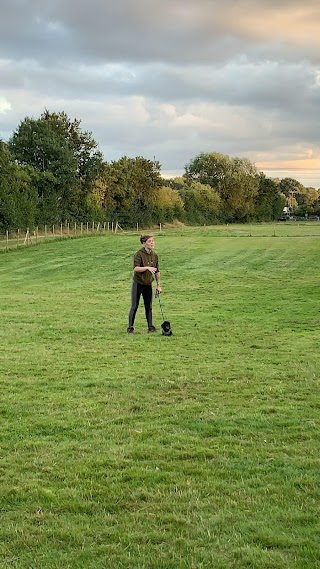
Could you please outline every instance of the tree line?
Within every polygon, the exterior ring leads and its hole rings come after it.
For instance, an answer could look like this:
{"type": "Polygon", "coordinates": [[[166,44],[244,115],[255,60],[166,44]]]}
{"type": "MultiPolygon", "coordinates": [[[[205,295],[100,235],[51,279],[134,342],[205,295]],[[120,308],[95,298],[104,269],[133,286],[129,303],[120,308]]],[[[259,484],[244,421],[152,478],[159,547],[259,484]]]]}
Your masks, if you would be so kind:
{"type": "Polygon", "coordinates": [[[258,171],[254,164],[244,158],[233,158],[217,152],[199,154],[186,165],[183,176],[164,181],[159,162],[141,157],[130,158],[125,156],[116,161],[106,162],[91,132],[81,130],[81,121],[77,119],[71,120],[65,112],[50,112],[46,109],[38,119],[26,117],[20,124],[7,143],[0,139],[0,230],[40,227],[49,224],[57,225],[65,222],[110,221],[118,222],[122,227],[145,226],[177,220],[189,224],[209,224],[231,222],[266,221],[280,219],[285,206],[298,215],[320,215],[319,189],[307,188],[292,178],[273,179],[258,171]]]}

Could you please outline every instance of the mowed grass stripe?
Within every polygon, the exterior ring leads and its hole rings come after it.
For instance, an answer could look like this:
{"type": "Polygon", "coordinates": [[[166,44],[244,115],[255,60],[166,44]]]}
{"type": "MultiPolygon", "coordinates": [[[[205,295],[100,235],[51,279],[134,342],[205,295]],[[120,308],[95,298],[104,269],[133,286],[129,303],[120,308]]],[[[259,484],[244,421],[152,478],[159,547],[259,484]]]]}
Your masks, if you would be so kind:
{"type": "MultiPolygon", "coordinates": [[[[121,567],[154,568],[315,568],[320,561],[318,540],[319,468],[319,364],[318,237],[249,237],[218,236],[208,229],[167,232],[155,237],[160,256],[164,291],[162,301],[165,314],[171,321],[175,336],[147,335],[142,306],[136,320],[136,333],[129,337],[125,334],[129,304],[132,256],[139,243],[136,235],[112,235],[53,242],[2,255],[0,268],[2,321],[0,350],[1,398],[1,558],[3,567],[35,568],[121,567]]],[[[156,325],[163,319],[155,302],[156,325]]]]}

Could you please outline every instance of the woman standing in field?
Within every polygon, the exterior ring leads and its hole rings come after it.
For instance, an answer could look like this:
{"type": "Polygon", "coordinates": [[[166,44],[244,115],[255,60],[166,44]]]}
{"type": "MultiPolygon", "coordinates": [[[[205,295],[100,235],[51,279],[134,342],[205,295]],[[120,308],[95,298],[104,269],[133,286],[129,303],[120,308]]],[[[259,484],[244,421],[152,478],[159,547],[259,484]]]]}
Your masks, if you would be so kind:
{"type": "Polygon", "coordinates": [[[140,237],[140,243],[144,246],[138,250],[134,256],[133,265],[133,278],[131,300],[131,308],[129,314],[129,324],[127,330],[130,334],[134,332],[134,322],[141,295],[144,301],[145,312],[148,328],[148,332],[156,332],[156,328],[153,324],[152,315],[152,283],[155,277],[156,283],[156,290],[157,294],[161,293],[159,265],[158,255],[154,251],[155,243],[152,235],[145,235],[140,237]]]}

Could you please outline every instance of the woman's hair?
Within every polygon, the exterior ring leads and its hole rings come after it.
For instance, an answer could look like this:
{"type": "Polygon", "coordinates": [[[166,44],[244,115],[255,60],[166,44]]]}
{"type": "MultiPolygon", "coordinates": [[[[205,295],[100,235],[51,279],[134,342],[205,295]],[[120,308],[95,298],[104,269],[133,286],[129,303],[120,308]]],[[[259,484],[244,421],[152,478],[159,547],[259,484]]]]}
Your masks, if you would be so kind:
{"type": "Polygon", "coordinates": [[[145,243],[149,238],[154,237],[151,235],[141,235],[140,240],[141,244],[145,243]]]}

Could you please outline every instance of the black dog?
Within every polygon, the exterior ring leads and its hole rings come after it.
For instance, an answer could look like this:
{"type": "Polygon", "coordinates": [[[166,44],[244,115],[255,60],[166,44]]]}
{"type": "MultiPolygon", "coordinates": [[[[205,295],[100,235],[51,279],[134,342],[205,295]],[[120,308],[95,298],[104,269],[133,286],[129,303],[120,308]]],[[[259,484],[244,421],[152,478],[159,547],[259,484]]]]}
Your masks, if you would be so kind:
{"type": "Polygon", "coordinates": [[[162,335],[167,336],[171,336],[173,333],[171,327],[171,325],[169,321],[164,321],[161,325],[162,331],[162,335]]]}

